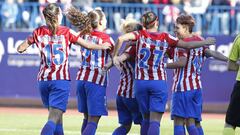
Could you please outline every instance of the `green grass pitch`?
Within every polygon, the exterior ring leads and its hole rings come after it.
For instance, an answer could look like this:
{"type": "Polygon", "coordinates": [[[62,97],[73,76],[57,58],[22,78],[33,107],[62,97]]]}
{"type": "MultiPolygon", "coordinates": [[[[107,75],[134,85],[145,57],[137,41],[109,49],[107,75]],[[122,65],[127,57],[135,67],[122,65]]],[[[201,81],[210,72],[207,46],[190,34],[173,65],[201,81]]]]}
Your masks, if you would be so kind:
{"type": "MultiPolygon", "coordinates": [[[[0,135],[39,135],[42,127],[46,121],[47,119],[47,111],[42,113],[43,112],[37,113],[22,112],[20,113],[18,112],[4,113],[0,111],[0,135]]],[[[82,121],[82,115],[83,114],[77,113],[77,109],[76,113],[70,114],[72,113],[66,113],[64,117],[64,123],[65,135],[79,135],[80,133],[80,129],[82,121]]],[[[203,116],[203,120],[202,124],[205,132],[205,135],[221,135],[224,123],[224,118],[210,118],[212,117],[204,118],[203,116]]],[[[118,123],[117,116],[112,115],[114,116],[102,117],[98,126],[97,133],[96,135],[111,135],[114,129],[118,126],[118,123]]],[[[166,115],[165,115],[161,123],[161,135],[173,135],[173,123],[170,119],[168,114],[166,115]]],[[[139,135],[139,126],[134,125],[131,130],[132,131],[128,134],[131,135],[139,135]]],[[[236,134],[236,135],[240,135],[240,131],[238,127],[236,134]]]]}

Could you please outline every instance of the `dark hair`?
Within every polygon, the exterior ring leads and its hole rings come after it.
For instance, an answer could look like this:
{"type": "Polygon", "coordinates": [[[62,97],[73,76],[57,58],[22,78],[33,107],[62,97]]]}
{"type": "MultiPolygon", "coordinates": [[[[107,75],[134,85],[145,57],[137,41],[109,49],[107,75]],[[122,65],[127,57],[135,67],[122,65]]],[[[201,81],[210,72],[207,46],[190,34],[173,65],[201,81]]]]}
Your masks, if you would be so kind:
{"type": "Polygon", "coordinates": [[[155,22],[158,18],[156,14],[155,13],[151,11],[147,11],[147,12],[143,14],[141,18],[141,22],[146,29],[152,28],[155,24],[155,22]]]}
{"type": "Polygon", "coordinates": [[[189,15],[181,15],[176,19],[176,23],[179,24],[188,26],[190,34],[191,33],[192,33],[193,28],[195,24],[195,21],[193,17],[189,15]]]}
{"type": "Polygon", "coordinates": [[[97,28],[99,21],[101,21],[105,15],[103,11],[100,9],[96,9],[92,11],[91,10],[88,14],[88,18],[89,17],[91,21],[91,25],[93,29],[97,28]]]}
{"type": "Polygon", "coordinates": [[[49,4],[44,8],[43,13],[44,17],[46,21],[47,26],[48,26],[51,31],[53,35],[55,35],[57,30],[58,24],[58,16],[60,12],[60,10],[59,6],[55,3],[50,3],[52,4],[49,4]]]}
{"type": "Polygon", "coordinates": [[[83,35],[91,32],[92,31],[91,20],[88,16],[89,15],[87,15],[83,13],[79,10],[72,6],[68,8],[66,12],[66,16],[68,20],[69,20],[71,24],[77,27],[80,32],[81,30],[81,34],[83,35]]]}

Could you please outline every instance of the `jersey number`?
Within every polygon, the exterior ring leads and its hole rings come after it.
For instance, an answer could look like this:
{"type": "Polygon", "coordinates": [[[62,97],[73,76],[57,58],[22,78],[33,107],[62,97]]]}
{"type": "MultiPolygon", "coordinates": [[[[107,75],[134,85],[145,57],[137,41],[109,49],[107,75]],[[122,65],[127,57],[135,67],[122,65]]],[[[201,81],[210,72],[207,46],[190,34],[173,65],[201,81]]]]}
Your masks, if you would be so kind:
{"type": "Polygon", "coordinates": [[[52,47],[50,45],[46,45],[44,49],[45,51],[43,52],[46,52],[46,62],[48,66],[51,66],[53,64],[57,65],[61,65],[63,63],[64,59],[64,55],[63,48],[61,44],[53,44],[52,47]]]}
{"type": "Polygon", "coordinates": [[[98,67],[98,51],[96,50],[92,50],[84,49],[85,53],[85,56],[83,58],[82,65],[85,66],[90,67],[91,66],[91,62],[90,64],[91,61],[90,58],[91,56],[91,59],[94,59],[94,63],[92,63],[94,66],[94,67],[98,67]]]}
{"type": "MultiPolygon", "coordinates": [[[[143,58],[140,59],[139,66],[141,68],[147,68],[149,67],[148,62],[147,64],[149,58],[150,58],[151,53],[149,49],[145,48],[142,48],[140,51],[140,55],[143,55],[143,58]]],[[[153,67],[157,67],[156,68],[158,67],[161,60],[162,55],[162,51],[160,50],[154,50],[153,52],[154,58],[153,63],[153,67]]]]}

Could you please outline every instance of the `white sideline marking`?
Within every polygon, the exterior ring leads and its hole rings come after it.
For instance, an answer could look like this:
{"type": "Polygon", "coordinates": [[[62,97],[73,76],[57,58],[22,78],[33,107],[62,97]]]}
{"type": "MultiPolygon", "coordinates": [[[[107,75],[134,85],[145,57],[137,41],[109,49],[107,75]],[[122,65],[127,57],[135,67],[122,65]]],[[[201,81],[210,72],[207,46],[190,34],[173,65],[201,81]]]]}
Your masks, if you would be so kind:
{"type": "MultiPolygon", "coordinates": [[[[41,132],[38,130],[24,129],[19,129],[5,128],[0,128],[0,133],[1,131],[4,132],[19,132],[17,133],[22,132],[29,132],[27,133],[31,132],[37,133],[41,132]]],[[[75,135],[79,135],[79,131],[71,131],[65,130],[64,133],[73,135],[77,134],[75,135]]],[[[112,133],[108,132],[97,132],[97,134],[95,135],[112,135],[112,133]]],[[[139,135],[137,134],[128,134],[131,135],[139,135]]]]}

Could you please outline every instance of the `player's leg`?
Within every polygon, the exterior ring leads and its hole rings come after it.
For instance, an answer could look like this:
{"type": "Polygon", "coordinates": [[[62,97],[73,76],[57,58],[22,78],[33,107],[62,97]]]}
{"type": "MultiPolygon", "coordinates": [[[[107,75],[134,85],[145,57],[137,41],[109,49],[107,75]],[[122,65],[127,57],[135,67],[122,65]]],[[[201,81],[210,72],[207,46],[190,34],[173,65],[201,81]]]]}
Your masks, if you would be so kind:
{"type": "Polygon", "coordinates": [[[99,120],[100,120],[101,116],[90,116],[89,114],[88,119],[88,121],[86,126],[82,134],[83,135],[95,135],[99,120]]]}
{"type": "Polygon", "coordinates": [[[149,98],[149,102],[150,118],[150,122],[148,131],[148,135],[159,135],[160,133],[160,124],[162,117],[162,116],[165,111],[167,100],[168,94],[167,90],[167,86],[166,81],[160,80],[152,80],[154,81],[149,81],[148,86],[150,96],[149,98]]]}
{"type": "Polygon", "coordinates": [[[225,123],[223,133],[223,135],[235,135],[235,128],[237,127],[230,125],[232,124],[225,123]]]}
{"type": "Polygon", "coordinates": [[[160,133],[160,122],[162,118],[163,113],[159,112],[150,112],[150,119],[148,133],[147,135],[159,135],[160,133]]]}
{"type": "Polygon", "coordinates": [[[81,128],[81,133],[83,133],[83,132],[86,127],[88,120],[87,102],[87,99],[85,85],[85,81],[78,81],[77,84],[77,89],[76,93],[77,97],[78,109],[78,111],[84,114],[83,122],[81,128]]]}
{"type": "Polygon", "coordinates": [[[179,92],[175,92],[172,94],[171,113],[171,119],[174,120],[174,135],[185,135],[185,130],[184,126],[185,118],[186,117],[185,114],[185,107],[184,103],[185,105],[183,98],[184,100],[183,94],[184,96],[184,93],[180,91],[179,92]]]}
{"type": "Polygon", "coordinates": [[[43,85],[39,85],[40,90],[44,105],[49,108],[49,112],[48,121],[43,128],[41,132],[41,134],[46,135],[50,134],[51,135],[55,132],[56,132],[56,135],[60,135],[63,134],[62,118],[63,114],[66,110],[67,105],[68,101],[69,94],[70,88],[70,81],[67,81],[63,80],[61,81],[49,81],[41,84],[45,84],[43,85]]]}
{"type": "Polygon", "coordinates": [[[85,86],[86,90],[87,100],[87,106],[88,118],[88,122],[86,126],[86,127],[83,132],[83,135],[94,135],[96,131],[99,120],[100,119],[102,115],[106,115],[108,114],[107,109],[106,89],[106,87],[104,86],[99,85],[94,83],[88,82],[86,82],[85,86]]]}
{"type": "Polygon", "coordinates": [[[185,119],[181,117],[175,116],[173,116],[174,124],[174,135],[185,135],[184,122],[185,119]]]}
{"type": "Polygon", "coordinates": [[[117,96],[116,101],[117,110],[118,114],[118,118],[120,126],[115,129],[112,135],[125,135],[130,131],[132,123],[132,118],[131,113],[128,109],[127,106],[128,105],[124,103],[124,101],[126,98],[119,96],[117,96]]]}
{"type": "Polygon", "coordinates": [[[190,135],[199,135],[200,131],[199,133],[197,126],[196,128],[196,121],[200,121],[202,120],[201,116],[202,110],[202,90],[200,89],[198,90],[193,90],[184,92],[185,94],[185,100],[186,108],[188,108],[188,110],[186,112],[187,117],[186,122],[187,130],[190,135]]]}
{"type": "Polygon", "coordinates": [[[237,81],[234,86],[233,91],[231,95],[230,103],[229,104],[226,115],[224,129],[223,134],[226,135],[231,135],[235,134],[235,130],[236,126],[240,126],[240,108],[239,106],[240,102],[239,98],[240,100],[240,82],[238,81],[237,81]]]}
{"type": "Polygon", "coordinates": [[[50,107],[49,110],[49,114],[48,121],[52,121],[52,122],[56,123],[55,126],[54,135],[63,135],[64,133],[63,129],[63,125],[62,121],[63,111],[56,108],[50,107]]]}
{"type": "Polygon", "coordinates": [[[199,135],[204,135],[204,132],[202,127],[200,121],[195,121],[195,124],[198,131],[199,135]]]}
{"type": "MultiPolygon", "coordinates": [[[[141,125],[141,124],[143,120],[143,118],[141,114],[138,106],[138,102],[137,102],[136,98],[131,98],[133,99],[127,99],[131,101],[124,103],[128,105],[128,109],[130,110],[132,118],[132,120],[134,123],[134,124],[142,126],[141,125]]],[[[149,120],[149,117],[148,118],[149,120]]]]}
{"type": "Polygon", "coordinates": [[[82,134],[87,125],[88,121],[88,114],[86,113],[84,113],[84,116],[81,129],[81,132],[82,134]]]}
{"type": "Polygon", "coordinates": [[[189,134],[190,135],[199,135],[198,131],[195,124],[195,119],[193,118],[187,118],[186,120],[186,124],[187,130],[189,134]]]}
{"type": "Polygon", "coordinates": [[[135,95],[138,103],[139,109],[143,118],[142,122],[141,123],[140,134],[143,135],[147,135],[148,130],[149,126],[150,113],[149,110],[149,97],[147,89],[146,84],[148,81],[142,80],[135,80],[134,83],[135,95]]]}

